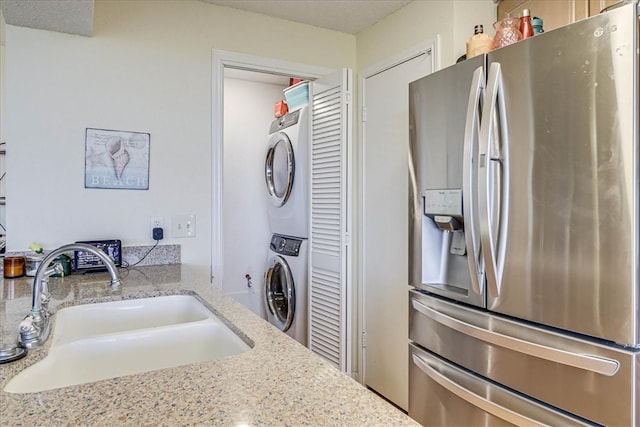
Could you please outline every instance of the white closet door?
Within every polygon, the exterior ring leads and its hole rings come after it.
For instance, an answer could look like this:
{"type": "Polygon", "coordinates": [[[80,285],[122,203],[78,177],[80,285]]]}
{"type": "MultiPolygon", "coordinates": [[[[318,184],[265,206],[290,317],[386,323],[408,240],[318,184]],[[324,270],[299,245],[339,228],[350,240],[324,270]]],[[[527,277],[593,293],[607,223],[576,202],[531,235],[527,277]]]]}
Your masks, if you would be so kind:
{"type": "Polygon", "coordinates": [[[311,215],[309,286],[309,349],[326,359],[342,371],[351,374],[351,334],[350,255],[350,204],[348,198],[350,191],[351,132],[352,114],[351,99],[352,71],[345,69],[312,82],[311,89],[312,112],[311,117],[311,215]]]}
{"type": "Polygon", "coordinates": [[[408,108],[408,83],[431,73],[434,65],[433,46],[415,54],[381,71],[364,78],[363,87],[363,97],[366,114],[363,118],[363,220],[362,228],[363,254],[362,282],[364,298],[363,308],[364,312],[364,383],[403,409],[408,409],[408,252],[408,149],[409,145],[408,108]]]}

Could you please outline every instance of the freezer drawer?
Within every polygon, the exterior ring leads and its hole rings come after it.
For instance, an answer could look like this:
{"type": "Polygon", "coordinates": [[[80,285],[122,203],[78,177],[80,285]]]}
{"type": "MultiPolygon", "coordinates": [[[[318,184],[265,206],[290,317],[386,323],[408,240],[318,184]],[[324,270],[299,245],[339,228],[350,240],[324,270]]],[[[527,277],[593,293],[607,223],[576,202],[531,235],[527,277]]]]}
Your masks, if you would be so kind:
{"type": "Polygon", "coordinates": [[[448,360],[501,384],[553,406],[600,424],[609,425],[638,425],[639,420],[635,411],[639,404],[637,385],[639,381],[638,359],[639,353],[603,342],[588,341],[577,336],[565,334],[512,320],[412,290],[409,296],[409,334],[410,340],[448,360]]]}
{"type": "Polygon", "coordinates": [[[409,344],[409,415],[424,426],[536,426],[545,425],[560,426],[591,425],[583,421],[519,395],[460,368],[412,344],[409,344]]]}

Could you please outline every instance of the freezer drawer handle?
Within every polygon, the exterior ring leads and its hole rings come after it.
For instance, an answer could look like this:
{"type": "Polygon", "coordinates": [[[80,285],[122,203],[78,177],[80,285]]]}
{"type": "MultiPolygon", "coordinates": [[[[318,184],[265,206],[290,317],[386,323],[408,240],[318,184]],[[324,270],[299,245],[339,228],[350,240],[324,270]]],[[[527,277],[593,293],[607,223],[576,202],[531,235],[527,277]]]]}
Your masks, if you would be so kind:
{"type": "Polygon", "coordinates": [[[416,354],[412,352],[412,359],[415,365],[434,381],[444,388],[472,405],[512,424],[520,426],[543,426],[547,425],[525,416],[524,416],[488,400],[481,396],[463,387],[440,373],[428,364],[429,363],[416,354]]]}
{"type": "Polygon", "coordinates": [[[620,365],[618,361],[611,359],[590,355],[574,353],[526,341],[521,339],[490,331],[459,320],[426,306],[416,299],[412,299],[412,305],[414,309],[435,321],[454,330],[485,342],[528,355],[608,376],[613,376],[618,370],[620,365]]]}

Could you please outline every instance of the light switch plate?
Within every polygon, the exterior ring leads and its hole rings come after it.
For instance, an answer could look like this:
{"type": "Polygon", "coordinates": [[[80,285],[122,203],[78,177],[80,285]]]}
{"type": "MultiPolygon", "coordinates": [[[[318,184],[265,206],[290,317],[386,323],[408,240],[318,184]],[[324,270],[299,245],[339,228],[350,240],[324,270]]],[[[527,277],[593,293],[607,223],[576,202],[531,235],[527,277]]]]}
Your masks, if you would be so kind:
{"type": "Polygon", "coordinates": [[[174,238],[189,237],[195,237],[196,233],[196,220],[195,215],[176,215],[172,217],[172,235],[174,238]]]}

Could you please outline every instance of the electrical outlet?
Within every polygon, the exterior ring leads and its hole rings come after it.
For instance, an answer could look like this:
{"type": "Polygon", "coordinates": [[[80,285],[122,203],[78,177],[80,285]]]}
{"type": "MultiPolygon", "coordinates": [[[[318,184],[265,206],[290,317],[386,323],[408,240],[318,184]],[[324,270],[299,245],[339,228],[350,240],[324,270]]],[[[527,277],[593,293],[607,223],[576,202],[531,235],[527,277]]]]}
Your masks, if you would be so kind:
{"type": "Polygon", "coordinates": [[[150,217],[150,234],[154,240],[162,240],[161,236],[160,239],[157,238],[159,234],[157,230],[160,229],[162,232],[164,228],[164,217],[162,216],[154,216],[150,217]]]}
{"type": "Polygon", "coordinates": [[[172,217],[172,235],[177,238],[182,237],[195,237],[196,233],[196,220],[195,215],[177,215],[172,217]]]}
{"type": "Polygon", "coordinates": [[[156,228],[164,228],[164,217],[160,216],[152,216],[151,218],[150,216],[150,221],[151,229],[156,228]]]}

